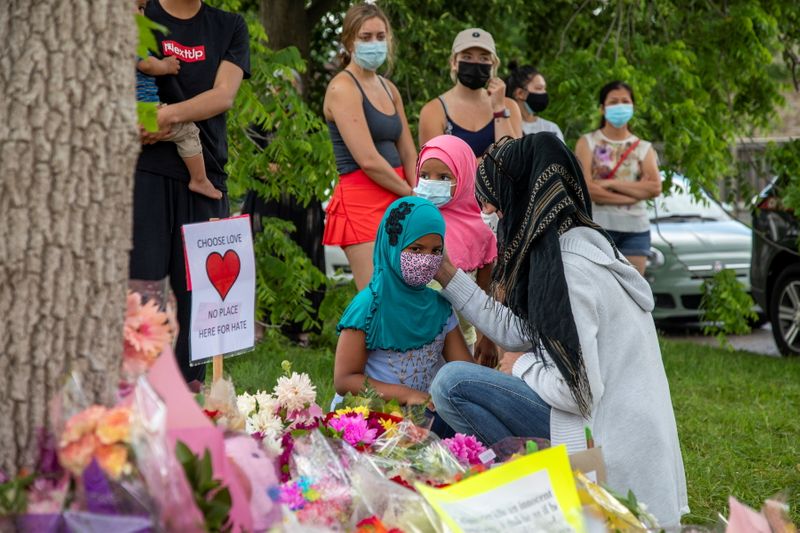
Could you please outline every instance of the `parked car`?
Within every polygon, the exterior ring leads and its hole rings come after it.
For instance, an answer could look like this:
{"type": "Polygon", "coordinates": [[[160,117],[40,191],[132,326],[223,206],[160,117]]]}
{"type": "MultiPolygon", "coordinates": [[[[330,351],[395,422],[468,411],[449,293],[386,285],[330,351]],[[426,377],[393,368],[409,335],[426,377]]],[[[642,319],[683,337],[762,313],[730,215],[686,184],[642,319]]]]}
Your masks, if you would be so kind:
{"type": "Polygon", "coordinates": [[[722,206],[703,192],[701,201],[689,193],[689,186],[685,176],[673,175],[673,189],[669,196],[662,195],[649,205],[651,228],[651,249],[644,276],[650,284],[655,300],[653,316],[656,321],[697,321],[700,315],[701,286],[704,281],[723,269],[733,269],[748,291],[750,286],[749,273],[751,254],[751,229],[729,215],[722,206]]]}
{"type": "Polygon", "coordinates": [[[780,352],[785,355],[800,355],[800,255],[798,251],[798,229],[800,222],[794,212],[783,205],[780,196],[782,181],[776,178],[758,195],[754,204],[753,214],[752,259],[750,270],[754,300],[765,310],[772,325],[773,336],[780,352]]]}

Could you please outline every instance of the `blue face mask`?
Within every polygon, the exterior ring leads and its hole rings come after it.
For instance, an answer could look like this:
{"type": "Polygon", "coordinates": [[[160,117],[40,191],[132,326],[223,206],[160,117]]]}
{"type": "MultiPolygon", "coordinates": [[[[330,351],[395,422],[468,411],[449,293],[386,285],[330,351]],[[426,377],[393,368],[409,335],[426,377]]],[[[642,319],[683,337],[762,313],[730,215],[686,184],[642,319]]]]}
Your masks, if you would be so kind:
{"type": "Polygon", "coordinates": [[[414,191],[418,197],[426,199],[438,207],[443,206],[451,200],[451,182],[444,180],[432,180],[420,178],[414,191]]]}
{"type": "Polygon", "coordinates": [[[356,41],[355,45],[354,62],[361,67],[367,70],[374,71],[378,69],[386,60],[388,52],[388,46],[386,41],[372,41],[368,42],[356,41]]]}
{"type": "Polygon", "coordinates": [[[615,105],[605,106],[605,119],[615,127],[620,128],[626,124],[632,117],[634,113],[634,109],[632,104],[617,104],[615,105]]]}

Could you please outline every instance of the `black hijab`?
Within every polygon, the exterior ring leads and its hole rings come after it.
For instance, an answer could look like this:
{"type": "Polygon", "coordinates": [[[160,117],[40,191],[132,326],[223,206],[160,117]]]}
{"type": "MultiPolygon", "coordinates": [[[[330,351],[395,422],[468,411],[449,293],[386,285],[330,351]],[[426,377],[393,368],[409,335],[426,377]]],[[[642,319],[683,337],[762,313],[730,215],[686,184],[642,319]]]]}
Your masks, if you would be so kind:
{"type": "Polygon", "coordinates": [[[558,237],[572,227],[585,226],[604,232],[591,218],[591,201],[578,161],[570,150],[552,133],[540,133],[517,139],[504,138],[488,149],[478,169],[476,183],[476,196],[479,202],[492,204],[503,214],[498,224],[498,259],[492,275],[494,294],[521,320],[524,333],[532,343],[534,353],[544,362],[541,346],[545,348],[569,387],[584,417],[590,412],[592,398],[575,323],[570,304],[558,237]]]}

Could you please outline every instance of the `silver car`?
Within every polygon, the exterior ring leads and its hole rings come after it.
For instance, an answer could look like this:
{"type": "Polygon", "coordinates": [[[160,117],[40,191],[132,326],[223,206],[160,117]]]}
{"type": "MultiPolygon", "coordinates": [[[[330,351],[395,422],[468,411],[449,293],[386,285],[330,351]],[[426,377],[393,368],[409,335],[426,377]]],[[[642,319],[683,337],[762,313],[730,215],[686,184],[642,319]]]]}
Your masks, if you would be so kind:
{"type": "Polygon", "coordinates": [[[668,196],[661,196],[649,205],[652,244],[645,274],[646,279],[650,283],[655,300],[654,319],[662,321],[669,320],[692,321],[700,316],[701,286],[704,281],[723,269],[732,269],[749,292],[750,288],[749,270],[752,244],[752,233],[749,227],[732,217],[715,201],[703,192],[701,201],[690,194],[687,180],[683,176],[673,175],[673,192],[668,196]]]}

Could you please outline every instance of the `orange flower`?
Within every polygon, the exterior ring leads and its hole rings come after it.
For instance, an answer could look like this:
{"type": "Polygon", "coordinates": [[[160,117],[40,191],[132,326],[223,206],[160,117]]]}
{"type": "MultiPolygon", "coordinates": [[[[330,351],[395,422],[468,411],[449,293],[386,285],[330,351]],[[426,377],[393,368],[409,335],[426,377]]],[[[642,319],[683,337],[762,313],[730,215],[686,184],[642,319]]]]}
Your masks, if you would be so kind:
{"type": "Polygon", "coordinates": [[[110,445],[101,445],[96,449],[95,458],[100,466],[108,476],[114,479],[118,479],[123,473],[127,473],[130,469],[128,462],[128,451],[127,447],[121,444],[112,444],[110,445]]]}
{"type": "Polygon", "coordinates": [[[98,444],[97,438],[92,434],[88,434],[66,446],[60,448],[58,453],[59,461],[64,468],[76,475],[80,475],[90,462],[98,444]]]}
{"type": "Polygon", "coordinates": [[[130,418],[131,414],[129,409],[125,407],[118,407],[110,410],[99,420],[97,427],[96,434],[100,443],[104,445],[108,445],[120,442],[129,442],[130,432],[130,418]]]}
{"type": "Polygon", "coordinates": [[[79,439],[87,434],[94,433],[99,420],[103,417],[106,412],[106,407],[94,405],[71,417],[66,424],[60,440],[60,446],[63,447],[79,439]]]}

